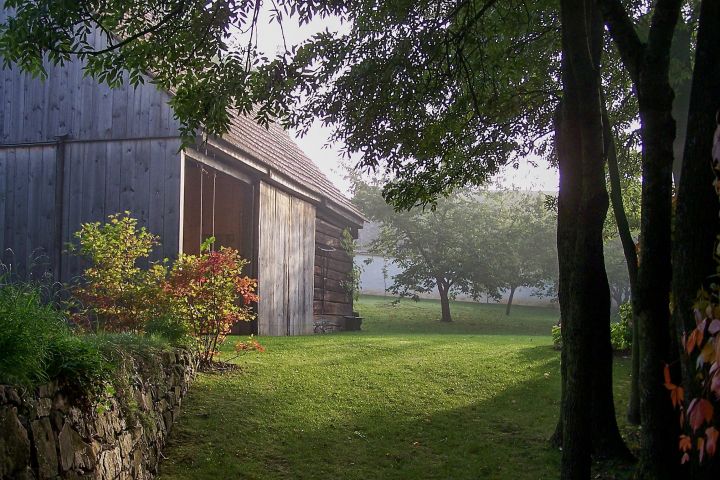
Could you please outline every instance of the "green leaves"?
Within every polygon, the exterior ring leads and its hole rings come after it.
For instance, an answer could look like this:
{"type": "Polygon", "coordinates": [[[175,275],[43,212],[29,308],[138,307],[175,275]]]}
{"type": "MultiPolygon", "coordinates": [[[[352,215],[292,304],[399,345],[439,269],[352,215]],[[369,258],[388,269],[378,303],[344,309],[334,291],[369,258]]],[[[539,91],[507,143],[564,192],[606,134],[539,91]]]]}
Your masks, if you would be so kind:
{"type": "Polygon", "coordinates": [[[545,208],[543,195],[514,192],[462,192],[437,200],[436,209],[418,207],[406,212],[398,212],[386,204],[380,193],[380,189],[360,182],[355,184],[355,202],[367,217],[382,224],[380,235],[370,247],[375,252],[394,259],[403,271],[394,277],[394,284],[390,289],[394,294],[409,295],[431,291],[441,282],[447,283],[451,293],[464,293],[478,297],[482,295],[498,296],[502,290],[522,286],[535,287],[541,289],[551,288],[556,275],[555,230],[555,216],[545,208]]]}

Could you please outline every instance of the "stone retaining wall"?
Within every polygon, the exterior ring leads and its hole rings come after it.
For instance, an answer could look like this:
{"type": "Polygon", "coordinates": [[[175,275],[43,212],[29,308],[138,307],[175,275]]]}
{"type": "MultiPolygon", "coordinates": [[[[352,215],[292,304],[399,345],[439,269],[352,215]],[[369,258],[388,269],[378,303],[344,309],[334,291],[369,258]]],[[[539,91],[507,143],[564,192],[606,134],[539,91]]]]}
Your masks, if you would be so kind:
{"type": "Polygon", "coordinates": [[[156,473],[162,447],[169,431],[179,412],[181,402],[195,374],[197,363],[193,355],[183,349],[143,358],[128,357],[117,373],[111,387],[95,402],[71,399],[74,393],[64,386],[53,383],[40,387],[34,392],[27,392],[8,386],[0,386],[0,479],[150,479],[156,473]]]}

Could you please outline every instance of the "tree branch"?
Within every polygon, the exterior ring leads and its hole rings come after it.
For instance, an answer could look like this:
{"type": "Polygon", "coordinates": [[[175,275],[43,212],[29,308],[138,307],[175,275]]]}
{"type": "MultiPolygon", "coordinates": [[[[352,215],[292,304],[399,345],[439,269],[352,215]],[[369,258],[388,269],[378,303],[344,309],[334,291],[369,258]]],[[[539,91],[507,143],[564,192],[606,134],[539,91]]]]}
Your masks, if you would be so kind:
{"type": "Polygon", "coordinates": [[[669,53],[675,29],[679,16],[682,0],[658,0],[652,16],[647,46],[647,50],[646,54],[651,62],[662,61],[664,65],[662,70],[667,70],[670,56],[669,53]]]}
{"type": "Polygon", "coordinates": [[[634,24],[620,0],[599,0],[598,4],[603,16],[604,21],[619,52],[623,63],[628,70],[634,84],[638,84],[640,68],[645,49],[645,45],[640,39],[634,27],[634,24]]]}

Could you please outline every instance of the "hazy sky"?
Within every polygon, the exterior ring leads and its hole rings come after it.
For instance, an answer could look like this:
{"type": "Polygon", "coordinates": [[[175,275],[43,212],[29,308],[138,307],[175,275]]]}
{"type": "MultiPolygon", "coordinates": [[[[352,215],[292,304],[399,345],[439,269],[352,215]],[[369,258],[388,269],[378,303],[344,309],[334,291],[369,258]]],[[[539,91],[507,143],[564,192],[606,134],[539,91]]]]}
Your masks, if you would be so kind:
{"type": "MultiPolygon", "coordinates": [[[[292,134],[301,148],[342,191],[347,194],[348,184],[344,181],[340,162],[342,157],[340,153],[341,145],[335,144],[326,148],[331,129],[321,127],[318,121],[303,138],[292,134]]],[[[549,167],[546,162],[536,159],[539,167],[534,167],[526,162],[521,162],[518,169],[508,168],[494,180],[505,187],[526,190],[556,191],[558,187],[558,175],[557,170],[549,167]]],[[[339,21],[331,19],[316,20],[307,25],[300,27],[290,19],[283,22],[284,33],[288,46],[301,42],[314,34],[327,28],[331,31],[338,31],[343,28],[339,21]]],[[[283,47],[283,41],[280,29],[276,22],[269,25],[269,10],[266,6],[259,19],[258,42],[259,49],[271,55],[283,47]]]]}

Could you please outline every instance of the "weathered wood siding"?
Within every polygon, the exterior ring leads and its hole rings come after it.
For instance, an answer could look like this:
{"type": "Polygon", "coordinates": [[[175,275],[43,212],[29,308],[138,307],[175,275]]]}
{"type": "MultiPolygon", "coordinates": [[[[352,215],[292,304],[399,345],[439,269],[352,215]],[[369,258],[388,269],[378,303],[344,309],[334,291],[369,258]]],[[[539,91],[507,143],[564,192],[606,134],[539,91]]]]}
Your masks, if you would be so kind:
{"type": "MultiPolygon", "coordinates": [[[[45,81],[20,72],[16,67],[0,70],[0,223],[0,248],[4,262],[12,261],[22,272],[30,256],[41,257],[44,253],[45,272],[55,265],[58,253],[56,217],[62,215],[62,242],[70,242],[82,222],[105,220],[108,215],[128,210],[155,234],[160,235],[162,246],[156,249],[154,259],[176,256],[179,249],[180,182],[179,125],[167,103],[169,96],[152,85],[149,78],[137,89],[127,84],[115,90],[83,76],[82,62],[72,61],[62,66],[46,65],[48,77],[45,81]],[[61,204],[56,204],[57,161],[64,151],[64,185],[61,204]],[[54,142],[61,135],[65,136],[63,145],[54,142]]],[[[62,280],[68,280],[80,272],[78,258],[63,255],[62,280]]],[[[95,36],[96,45],[102,46],[104,42],[100,35],[95,36]]],[[[0,9],[0,18],[6,13],[0,9]]]]}
{"type": "Polygon", "coordinates": [[[316,239],[314,277],[314,314],[320,318],[327,319],[343,325],[343,316],[353,314],[353,299],[347,288],[353,266],[352,259],[342,247],[343,228],[329,220],[317,218],[316,223],[316,239]]]}
{"type": "Polygon", "coordinates": [[[258,288],[260,299],[258,306],[258,333],[262,335],[296,335],[313,333],[313,278],[315,235],[315,207],[307,202],[291,196],[266,183],[260,182],[259,215],[258,288]]]}
{"type": "MultiPolygon", "coordinates": [[[[18,68],[0,69],[0,85],[3,94],[0,103],[0,143],[40,142],[53,140],[56,135],[67,134],[73,139],[97,140],[128,139],[155,137],[178,137],[179,125],[168,103],[169,97],[167,93],[156,88],[146,76],[144,85],[135,88],[128,83],[126,73],[124,85],[115,89],[99,84],[93,78],[83,76],[83,63],[75,59],[62,66],[45,65],[48,76],[46,81],[21,73],[18,68]]],[[[91,40],[98,49],[107,44],[101,34],[96,31],[91,40]]],[[[7,12],[0,8],[0,22],[7,12]]]]}
{"type": "MultiPolygon", "coordinates": [[[[74,234],[83,222],[104,221],[108,215],[127,210],[152,232],[160,236],[162,244],[156,248],[152,260],[175,256],[179,250],[178,239],[180,195],[178,141],[157,140],[149,141],[134,141],[112,142],[70,143],[63,146],[55,145],[0,148],[0,247],[3,263],[13,265],[17,272],[24,275],[29,265],[35,265],[35,272],[53,271],[59,249],[56,240],[56,215],[62,215],[62,243],[75,242],[74,234]],[[62,211],[55,201],[56,175],[58,151],[64,147],[65,165],[65,183],[62,211]]],[[[69,280],[80,273],[81,265],[77,256],[63,255],[62,280],[69,280]]]]}

